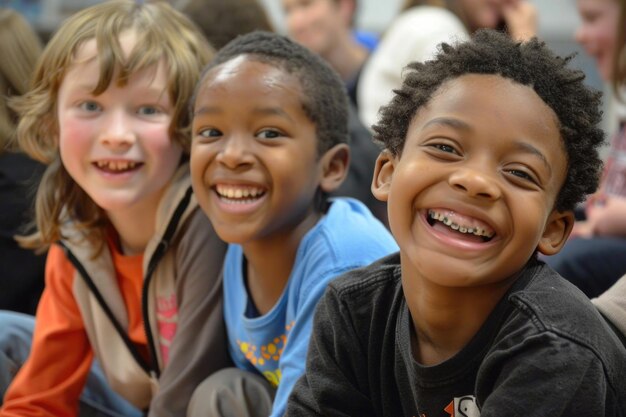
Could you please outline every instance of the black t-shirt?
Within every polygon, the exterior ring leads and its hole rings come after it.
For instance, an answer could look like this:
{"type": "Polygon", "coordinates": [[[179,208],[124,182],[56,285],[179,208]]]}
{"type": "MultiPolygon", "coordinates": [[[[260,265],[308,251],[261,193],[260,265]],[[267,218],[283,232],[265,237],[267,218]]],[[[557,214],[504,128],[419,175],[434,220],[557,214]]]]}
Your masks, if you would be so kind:
{"type": "Polygon", "coordinates": [[[308,354],[306,374],[297,382],[289,402],[287,416],[412,416],[416,417],[535,416],[626,416],[626,351],[587,298],[543,263],[532,260],[471,341],[455,356],[435,366],[425,367],[414,361],[411,351],[411,319],[401,288],[399,255],[395,254],[365,268],[352,271],[330,284],[318,306],[308,354]]]}

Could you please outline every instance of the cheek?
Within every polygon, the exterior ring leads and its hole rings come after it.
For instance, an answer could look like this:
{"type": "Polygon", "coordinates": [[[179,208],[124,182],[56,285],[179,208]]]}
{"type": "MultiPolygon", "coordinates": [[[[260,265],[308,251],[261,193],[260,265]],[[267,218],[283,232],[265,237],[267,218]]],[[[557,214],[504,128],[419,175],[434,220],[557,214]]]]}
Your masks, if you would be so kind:
{"type": "Polygon", "coordinates": [[[143,150],[151,159],[153,168],[156,175],[155,178],[159,178],[159,181],[167,182],[179,166],[183,152],[182,146],[171,139],[166,129],[154,129],[152,132],[144,131],[143,150]]]}
{"type": "Polygon", "coordinates": [[[597,37],[597,41],[599,45],[606,54],[612,58],[615,51],[615,42],[617,34],[609,27],[602,27],[604,28],[599,28],[599,32],[597,37]]]}
{"type": "Polygon", "coordinates": [[[89,151],[92,132],[92,128],[89,124],[70,118],[60,118],[59,123],[59,150],[63,164],[67,167],[73,166],[79,164],[81,159],[89,157],[89,151]]]}
{"type": "Polygon", "coordinates": [[[209,157],[210,152],[205,145],[192,145],[190,157],[190,169],[192,181],[199,186],[202,184],[203,177],[208,165],[209,157]]]}

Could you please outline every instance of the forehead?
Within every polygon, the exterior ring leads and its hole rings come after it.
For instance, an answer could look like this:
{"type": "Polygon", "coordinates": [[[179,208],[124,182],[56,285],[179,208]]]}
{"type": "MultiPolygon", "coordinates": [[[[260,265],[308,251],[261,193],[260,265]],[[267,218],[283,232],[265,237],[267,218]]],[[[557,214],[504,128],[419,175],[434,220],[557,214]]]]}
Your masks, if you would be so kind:
{"type": "Polygon", "coordinates": [[[423,126],[431,120],[442,117],[458,119],[464,122],[469,128],[495,136],[501,133],[514,134],[522,138],[540,139],[544,141],[553,141],[563,148],[558,119],[554,112],[531,87],[523,85],[498,75],[468,74],[445,82],[436,90],[428,103],[419,109],[410,124],[409,131],[423,126]]]}
{"type": "MultiPolygon", "coordinates": [[[[99,52],[97,42],[95,38],[90,38],[78,45],[73,55],[74,63],[80,63],[92,60],[97,59],[99,52]]],[[[118,41],[125,59],[126,58],[130,57],[137,42],[137,33],[133,30],[126,30],[119,34],[118,41]]]]}
{"type": "MultiPolygon", "coordinates": [[[[100,72],[102,64],[100,60],[97,42],[95,38],[91,38],[80,44],[74,52],[72,62],[63,80],[72,79],[91,80],[94,87],[98,84],[101,76],[100,72]]],[[[135,84],[143,84],[164,89],[168,81],[168,71],[163,58],[156,65],[152,65],[144,68],[139,68],[134,72],[129,75],[128,82],[135,84]]],[[[122,59],[126,61],[135,53],[134,48],[137,42],[137,34],[132,30],[128,30],[121,33],[118,38],[119,43],[123,57],[119,59],[109,56],[109,60],[104,63],[105,71],[111,70],[113,74],[112,82],[120,73],[121,66],[127,63],[120,60],[122,59]]]]}
{"type": "Polygon", "coordinates": [[[248,55],[239,55],[210,69],[203,78],[198,93],[198,100],[212,93],[219,93],[225,90],[252,88],[264,94],[270,95],[277,92],[289,96],[301,105],[303,104],[303,91],[299,78],[285,69],[282,65],[273,63],[248,55]]]}

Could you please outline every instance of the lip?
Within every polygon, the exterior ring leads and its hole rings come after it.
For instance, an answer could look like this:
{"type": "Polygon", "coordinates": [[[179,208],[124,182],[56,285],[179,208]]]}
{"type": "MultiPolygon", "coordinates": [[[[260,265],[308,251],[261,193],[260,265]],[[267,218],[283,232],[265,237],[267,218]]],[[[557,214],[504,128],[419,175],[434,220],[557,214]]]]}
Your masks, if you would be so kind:
{"type": "Polygon", "coordinates": [[[498,230],[486,216],[474,209],[467,209],[456,207],[453,209],[447,206],[442,206],[439,205],[428,208],[432,209],[452,211],[466,217],[475,219],[489,226],[495,233],[494,237],[489,241],[485,242],[474,242],[459,238],[453,234],[440,231],[429,224],[428,219],[428,209],[424,209],[418,210],[420,221],[426,231],[436,241],[438,245],[441,245],[443,250],[455,248],[465,251],[475,252],[487,250],[493,247],[500,239],[500,234],[498,230]]]}

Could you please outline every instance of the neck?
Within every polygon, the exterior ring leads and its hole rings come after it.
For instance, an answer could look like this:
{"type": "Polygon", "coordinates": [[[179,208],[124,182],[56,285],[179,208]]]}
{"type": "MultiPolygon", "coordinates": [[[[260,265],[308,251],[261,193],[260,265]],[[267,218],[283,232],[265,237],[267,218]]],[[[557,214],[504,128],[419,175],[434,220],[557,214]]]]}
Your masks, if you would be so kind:
{"type": "Polygon", "coordinates": [[[402,269],[402,283],[405,296],[412,319],[414,334],[412,349],[414,357],[419,363],[429,366],[440,363],[450,358],[463,349],[479,330],[502,297],[512,284],[514,280],[505,280],[492,285],[490,284],[467,287],[449,287],[438,285],[436,280],[421,276],[414,268],[406,268],[403,262],[402,269]]]}
{"type": "Polygon", "coordinates": [[[129,208],[117,211],[108,211],[107,216],[118,234],[120,242],[121,250],[124,255],[135,255],[143,253],[148,243],[153,236],[156,230],[156,224],[157,210],[161,195],[159,194],[155,201],[144,201],[129,208]]]}
{"type": "Polygon", "coordinates": [[[321,218],[320,213],[306,218],[295,227],[284,233],[276,233],[271,237],[262,241],[255,241],[242,245],[243,251],[246,257],[248,266],[247,274],[249,295],[252,299],[257,309],[262,316],[271,310],[282,294],[291,274],[300,242],[304,236],[317,222],[321,218]]]}

